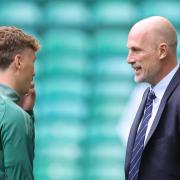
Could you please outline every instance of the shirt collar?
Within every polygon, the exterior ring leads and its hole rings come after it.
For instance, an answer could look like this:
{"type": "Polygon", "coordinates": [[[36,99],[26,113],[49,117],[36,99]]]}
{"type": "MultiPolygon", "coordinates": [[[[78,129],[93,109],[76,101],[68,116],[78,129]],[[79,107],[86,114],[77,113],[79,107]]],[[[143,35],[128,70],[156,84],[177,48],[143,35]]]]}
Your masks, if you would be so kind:
{"type": "Polygon", "coordinates": [[[16,91],[9,87],[3,84],[0,84],[0,95],[4,97],[5,98],[9,99],[15,102],[16,103],[18,103],[20,99],[20,97],[16,91]]]}
{"type": "Polygon", "coordinates": [[[152,88],[151,86],[151,88],[154,92],[156,96],[158,99],[162,99],[163,95],[164,95],[165,91],[171,80],[175,74],[179,67],[179,64],[169,73],[156,85],[152,88]]]}

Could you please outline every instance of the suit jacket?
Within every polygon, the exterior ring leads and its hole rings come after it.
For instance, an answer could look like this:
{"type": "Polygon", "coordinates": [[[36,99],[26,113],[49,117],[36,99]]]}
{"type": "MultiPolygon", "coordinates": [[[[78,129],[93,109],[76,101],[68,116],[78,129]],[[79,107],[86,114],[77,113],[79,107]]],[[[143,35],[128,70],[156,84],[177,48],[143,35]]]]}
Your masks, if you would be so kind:
{"type": "MultiPolygon", "coordinates": [[[[146,140],[144,150],[142,156],[139,172],[138,180],[180,180],[180,68],[179,68],[170,82],[164,94],[162,99],[158,110],[146,140]]],[[[149,90],[147,89],[144,94],[142,101],[131,128],[128,141],[126,153],[125,168],[125,175],[127,180],[130,162],[130,160],[137,129],[143,114],[145,104],[147,96],[149,90]]]]}

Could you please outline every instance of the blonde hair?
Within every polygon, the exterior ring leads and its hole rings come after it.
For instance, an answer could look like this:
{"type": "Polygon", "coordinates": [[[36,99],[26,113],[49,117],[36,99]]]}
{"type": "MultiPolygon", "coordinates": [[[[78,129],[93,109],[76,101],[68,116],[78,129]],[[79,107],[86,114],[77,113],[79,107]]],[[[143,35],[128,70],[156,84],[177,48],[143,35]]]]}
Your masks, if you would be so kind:
{"type": "Polygon", "coordinates": [[[0,29],[0,69],[6,69],[12,62],[14,57],[17,53],[21,53],[24,49],[28,47],[33,49],[35,52],[39,50],[40,49],[40,45],[38,41],[33,37],[27,34],[20,29],[17,29],[19,28],[8,26],[10,27],[5,26],[1,26],[0,29]]]}

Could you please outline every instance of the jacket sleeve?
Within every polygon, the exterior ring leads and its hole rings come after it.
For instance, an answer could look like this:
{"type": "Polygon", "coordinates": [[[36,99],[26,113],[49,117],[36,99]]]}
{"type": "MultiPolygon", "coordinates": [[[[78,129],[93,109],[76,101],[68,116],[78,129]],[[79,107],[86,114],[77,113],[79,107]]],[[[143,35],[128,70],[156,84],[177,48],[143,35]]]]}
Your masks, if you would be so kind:
{"type": "Polygon", "coordinates": [[[5,174],[7,180],[33,180],[33,172],[34,144],[34,128],[32,120],[28,114],[20,108],[15,106],[16,107],[6,106],[5,111],[5,113],[2,121],[3,125],[1,131],[1,135],[3,150],[3,154],[5,174]]]}

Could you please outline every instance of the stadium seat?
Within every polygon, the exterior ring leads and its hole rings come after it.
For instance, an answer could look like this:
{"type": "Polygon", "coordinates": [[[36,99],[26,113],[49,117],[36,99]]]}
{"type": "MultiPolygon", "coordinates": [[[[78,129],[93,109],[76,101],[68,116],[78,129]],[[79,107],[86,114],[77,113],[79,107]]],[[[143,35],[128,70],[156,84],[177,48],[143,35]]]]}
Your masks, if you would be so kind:
{"type": "Polygon", "coordinates": [[[176,25],[180,24],[179,23],[180,15],[179,11],[180,7],[180,2],[176,0],[169,1],[167,0],[162,1],[162,0],[160,1],[144,1],[141,5],[141,10],[140,15],[143,17],[153,16],[157,15],[166,17],[167,18],[173,23],[176,25]]]}
{"type": "Polygon", "coordinates": [[[51,55],[55,57],[60,54],[71,54],[76,55],[81,54],[79,55],[85,54],[88,52],[89,48],[89,39],[88,35],[84,32],[80,30],[76,30],[73,29],[69,30],[52,30],[47,32],[44,36],[44,47],[47,52],[47,55],[51,55]]]}
{"type": "Polygon", "coordinates": [[[102,26],[114,26],[112,25],[121,26],[128,26],[137,19],[137,10],[135,5],[127,1],[98,1],[96,2],[95,2],[93,7],[92,8],[92,14],[95,25],[102,26]]]}
{"type": "Polygon", "coordinates": [[[80,2],[70,2],[65,1],[61,2],[51,2],[47,4],[46,5],[45,10],[46,24],[50,27],[58,27],[62,26],[75,27],[84,27],[88,25],[89,15],[89,13],[87,8],[84,3],[80,2]]]}
{"type": "Polygon", "coordinates": [[[21,27],[31,27],[31,28],[35,27],[39,25],[41,20],[41,11],[37,5],[34,3],[25,1],[23,2],[13,2],[6,4],[7,3],[2,3],[0,7],[0,20],[1,24],[6,25],[13,25],[21,27]]]}
{"type": "Polygon", "coordinates": [[[127,54],[127,50],[128,50],[126,46],[127,40],[127,34],[128,34],[127,30],[118,30],[109,29],[105,30],[100,30],[95,32],[92,43],[93,45],[92,49],[93,49],[94,54],[107,57],[107,56],[111,55],[122,56],[127,54]]]}

